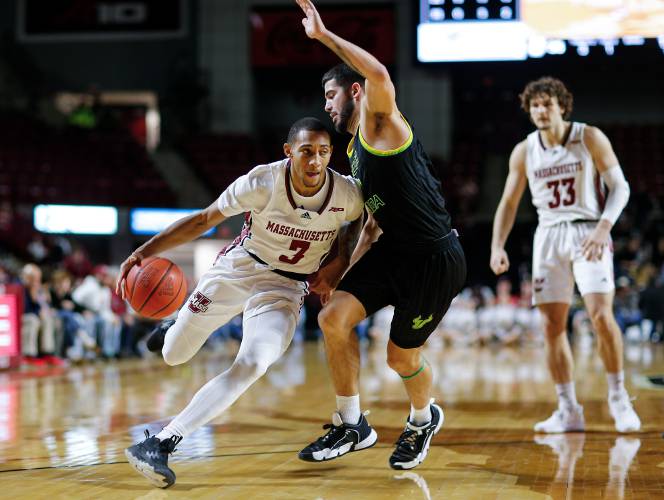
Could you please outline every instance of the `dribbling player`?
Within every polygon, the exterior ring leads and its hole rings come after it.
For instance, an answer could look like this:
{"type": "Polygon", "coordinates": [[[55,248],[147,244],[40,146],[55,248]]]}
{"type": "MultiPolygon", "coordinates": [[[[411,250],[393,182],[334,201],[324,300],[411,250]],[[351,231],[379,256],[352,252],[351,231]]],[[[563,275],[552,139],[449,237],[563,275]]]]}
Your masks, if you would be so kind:
{"type": "Polygon", "coordinates": [[[291,342],[303,300],[308,291],[307,281],[329,251],[337,235],[342,239],[349,224],[361,227],[363,208],[362,194],[355,180],[327,168],[332,150],[329,133],[321,122],[313,118],[304,118],[291,127],[284,149],[286,159],[269,164],[258,166],[232,183],[212,205],[198,213],[178,221],[141,246],[122,264],[117,293],[125,291],[123,282],[131,268],[146,258],[194,239],[233,215],[247,213],[242,234],[220,253],[213,266],[203,276],[175,322],[162,322],[147,342],[152,351],[160,348],[165,362],[170,365],[183,364],[195,355],[211,333],[243,311],[243,336],[239,351],[230,368],[211,380],[196,393],[188,406],[160,432],[133,446],[125,450],[129,463],[155,485],[164,488],[175,483],[175,473],[167,466],[168,456],[181,440],[223,412],[283,354],[291,342]]]}
{"type": "Polygon", "coordinates": [[[535,432],[554,433],[585,430],[583,409],[577,401],[573,379],[573,360],[566,332],[567,318],[575,281],[584,301],[597,336],[599,352],[607,373],[609,409],[619,432],[639,431],[641,424],[624,386],[622,334],[613,316],[614,281],[612,248],[610,231],[628,201],[630,190],[609,140],[598,128],[568,120],[572,110],[573,98],[561,80],[545,77],[527,84],[520,97],[522,107],[537,128],[512,150],[505,188],[494,219],[490,266],[497,275],[509,270],[509,262],[504,246],[514,222],[519,202],[528,182],[539,220],[533,247],[533,300],[542,313],[547,350],[547,362],[558,393],[558,407],[549,418],[535,425],[535,432]]]}

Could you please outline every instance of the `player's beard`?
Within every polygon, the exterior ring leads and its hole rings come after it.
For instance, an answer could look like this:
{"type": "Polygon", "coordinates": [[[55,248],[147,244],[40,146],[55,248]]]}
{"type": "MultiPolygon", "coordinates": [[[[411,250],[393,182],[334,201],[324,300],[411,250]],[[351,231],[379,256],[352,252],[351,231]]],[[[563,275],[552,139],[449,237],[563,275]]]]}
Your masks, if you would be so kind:
{"type": "Polygon", "coordinates": [[[348,124],[355,110],[355,103],[353,99],[348,96],[348,100],[343,106],[339,114],[339,122],[335,127],[336,131],[340,133],[344,133],[349,132],[347,129],[348,124]]]}

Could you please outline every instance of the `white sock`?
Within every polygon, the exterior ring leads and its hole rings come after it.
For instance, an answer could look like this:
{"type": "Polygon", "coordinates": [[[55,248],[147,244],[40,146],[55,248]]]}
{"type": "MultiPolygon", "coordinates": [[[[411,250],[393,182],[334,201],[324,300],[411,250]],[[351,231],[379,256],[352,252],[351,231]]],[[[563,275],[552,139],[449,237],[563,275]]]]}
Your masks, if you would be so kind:
{"type": "Polygon", "coordinates": [[[559,407],[563,407],[572,408],[576,407],[578,403],[576,398],[574,382],[570,382],[565,384],[557,384],[555,385],[559,403],[559,407]]]}
{"type": "Polygon", "coordinates": [[[609,397],[619,393],[626,392],[624,385],[624,371],[620,371],[615,373],[609,373],[607,372],[606,376],[608,385],[609,397]]]}
{"type": "Polygon", "coordinates": [[[166,427],[159,432],[156,436],[160,441],[163,441],[168,439],[175,435],[172,431],[166,430],[166,427]]]}
{"type": "Polygon", "coordinates": [[[351,396],[341,396],[337,395],[336,398],[337,409],[343,422],[349,424],[354,425],[358,423],[361,415],[360,406],[359,394],[351,396]]]}
{"type": "Polygon", "coordinates": [[[417,409],[411,404],[410,416],[409,421],[413,424],[419,427],[430,422],[432,418],[430,403],[421,409],[417,409]]]}
{"type": "Polygon", "coordinates": [[[244,319],[243,338],[234,363],[224,372],[207,382],[194,396],[189,404],[156,436],[160,439],[177,435],[185,438],[230,407],[280,356],[290,341],[285,332],[294,332],[296,319],[287,309],[277,309],[244,319]]]}

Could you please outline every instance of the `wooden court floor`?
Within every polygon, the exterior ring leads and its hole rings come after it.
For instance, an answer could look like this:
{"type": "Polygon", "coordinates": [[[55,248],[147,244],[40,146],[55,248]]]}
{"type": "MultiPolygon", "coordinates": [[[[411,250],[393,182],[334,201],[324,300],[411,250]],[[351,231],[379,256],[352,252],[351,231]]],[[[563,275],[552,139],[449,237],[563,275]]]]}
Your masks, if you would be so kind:
{"type": "Polygon", "coordinates": [[[407,417],[407,402],[400,382],[385,365],[383,347],[369,348],[363,353],[362,402],[380,438],[376,447],[319,465],[298,461],[298,450],[320,434],[335,405],[321,345],[312,343],[293,345],[281,361],[248,391],[227,413],[182,442],[170,460],[178,482],[166,491],[155,488],[128,466],[122,449],[142,437],[144,429],[157,432],[189,399],[198,387],[229,365],[233,352],[200,353],[190,364],[170,368],[158,359],[134,361],[101,362],[64,369],[39,369],[0,373],[0,498],[166,499],[170,498],[281,499],[570,499],[664,499],[664,391],[650,387],[643,375],[664,373],[664,349],[660,346],[626,346],[626,377],[644,426],[640,433],[620,436],[614,431],[605,401],[606,383],[595,351],[587,347],[575,349],[577,390],[586,413],[588,432],[553,436],[534,435],[532,424],[549,415],[554,405],[554,391],[547,375],[542,349],[443,348],[430,350],[427,357],[436,370],[435,393],[445,412],[445,425],[434,439],[427,461],[410,472],[390,470],[387,459],[407,417]]]}

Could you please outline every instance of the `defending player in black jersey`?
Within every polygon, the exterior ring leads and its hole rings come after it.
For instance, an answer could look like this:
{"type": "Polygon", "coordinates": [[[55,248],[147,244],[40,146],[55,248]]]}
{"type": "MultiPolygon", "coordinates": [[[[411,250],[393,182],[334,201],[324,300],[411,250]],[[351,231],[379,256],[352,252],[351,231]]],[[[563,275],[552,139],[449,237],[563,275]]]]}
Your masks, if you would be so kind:
{"type": "Polygon", "coordinates": [[[327,433],[301,451],[298,457],[308,461],[323,461],[373,446],[378,437],[360,410],[359,395],[360,356],[357,338],[351,331],[362,320],[388,304],[396,306],[387,351],[387,362],[402,378],[411,403],[410,414],[390,460],[391,468],[410,469],[420,464],[426,456],[431,439],[443,424],[443,411],[431,398],[432,370],[419,351],[446,312],[452,299],[462,289],[466,274],[465,258],[445,207],[440,182],[433,173],[430,161],[410,125],[397,108],[394,86],[385,67],[370,54],[327,30],[311,0],[296,0],[307,17],[302,21],[308,37],[318,40],[336,53],[345,63],[330,70],[323,78],[326,103],[325,107],[338,131],[351,133],[353,137],[348,150],[353,176],[360,180],[369,217],[352,254],[342,250],[338,258],[319,272],[317,278],[310,282],[312,289],[322,294],[325,305],[318,318],[324,334],[328,361],[337,397],[337,410],[327,433]]]}

